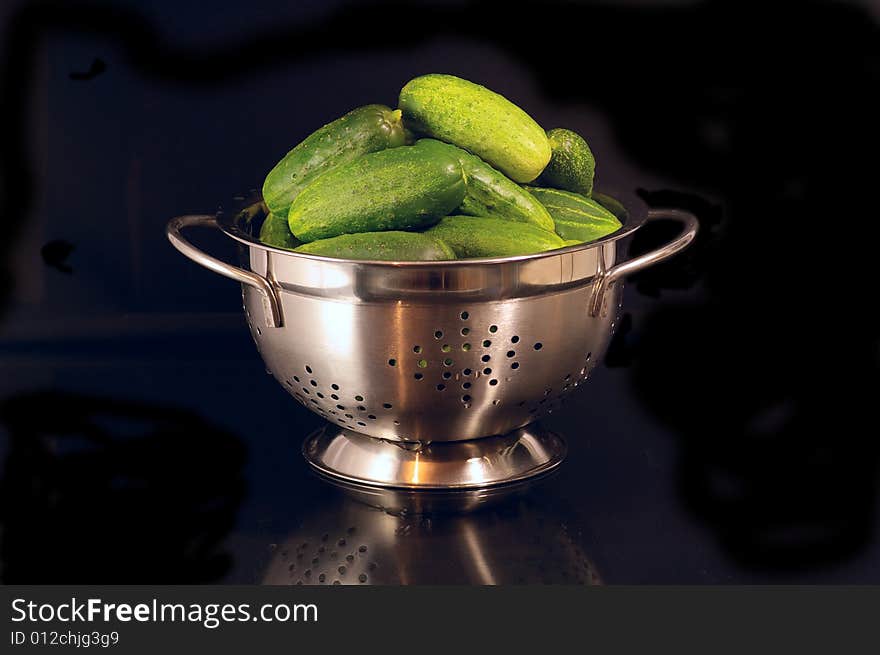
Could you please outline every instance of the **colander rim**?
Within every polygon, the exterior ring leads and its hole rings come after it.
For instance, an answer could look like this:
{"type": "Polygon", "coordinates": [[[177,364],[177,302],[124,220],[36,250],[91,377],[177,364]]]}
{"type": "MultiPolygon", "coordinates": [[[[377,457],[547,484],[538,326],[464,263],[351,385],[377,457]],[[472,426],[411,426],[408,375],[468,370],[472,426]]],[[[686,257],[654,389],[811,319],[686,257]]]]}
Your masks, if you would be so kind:
{"type": "Polygon", "coordinates": [[[301,253],[268,245],[261,242],[242,227],[241,223],[250,218],[247,214],[258,206],[264,207],[260,195],[251,195],[249,199],[237,197],[232,212],[219,210],[216,216],[218,226],[225,235],[250,248],[255,248],[281,256],[337,265],[356,265],[381,268],[394,268],[435,269],[439,267],[456,267],[472,265],[497,265],[544,259],[588,250],[627,238],[647,221],[648,208],[644,201],[635,193],[615,189],[611,192],[604,188],[594,193],[617,201],[623,207],[627,214],[618,230],[597,240],[537,253],[511,256],[428,261],[393,261],[338,258],[306,253],[301,253]]]}

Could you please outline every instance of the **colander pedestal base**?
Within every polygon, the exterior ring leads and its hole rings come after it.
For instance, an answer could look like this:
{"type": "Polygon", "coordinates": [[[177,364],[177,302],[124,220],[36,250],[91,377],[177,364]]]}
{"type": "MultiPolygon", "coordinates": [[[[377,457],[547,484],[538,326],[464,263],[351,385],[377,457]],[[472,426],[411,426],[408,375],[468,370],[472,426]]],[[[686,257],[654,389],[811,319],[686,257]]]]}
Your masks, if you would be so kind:
{"type": "Polygon", "coordinates": [[[436,490],[463,489],[480,489],[518,482],[548,473],[560,465],[566,454],[566,444],[560,436],[535,424],[514,431],[505,435],[460,441],[422,443],[381,440],[328,424],[305,439],[302,451],[307,462],[320,473],[337,480],[378,487],[436,490]]]}

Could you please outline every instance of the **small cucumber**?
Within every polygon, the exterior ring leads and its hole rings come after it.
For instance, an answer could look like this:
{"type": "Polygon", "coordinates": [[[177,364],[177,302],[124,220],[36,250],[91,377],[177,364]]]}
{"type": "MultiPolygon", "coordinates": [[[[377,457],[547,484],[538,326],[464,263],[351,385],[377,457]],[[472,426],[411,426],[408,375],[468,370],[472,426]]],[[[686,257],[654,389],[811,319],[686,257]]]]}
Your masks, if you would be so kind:
{"type": "Polygon", "coordinates": [[[262,190],[264,200],[271,211],[285,217],[292,201],[309,183],[322,173],[367,153],[404,145],[407,137],[401,121],[401,112],[378,103],[357,108],[314,132],[289,152],[267,175],[262,190]]]}
{"type": "Polygon", "coordinates": [[[395,231],[367,232],[355,234],[345,234],[331,238],[314,241],[296,248],[297,252],[349,259],[381,261],[433,261],[455,259],[455,255],[449,246],[435,238],[422,233],[395,231]]]}
{"type": "Polygon", "coordinates": [[[554,220],[557,234],[567,240],[592,241],[612,233],[619,229],[622,224],[615,215],[596,201],[578,194],[556,189],[533,187],[528,187],[532,194],[547,208],[554,220]]]}
{"type": "Polygon", "coordinates": [[[259,240],[264,244],[285,249],[293,249],[301,244],[293,235],[290,231],[287,219],[276,214],[270,213],[265,219],[261,227],[259,235],[259,240]]]}
{"type": "Polygon", "coordinates": [[[528,223],[518,223],[499,218],[456,215],[443,218],[439,223],[425,232],[447,244],[454,252],[457,258],[498,257],[529,254],[564,247],[566,243],[558,235],[528,223]]]}
{"type": "Polygon", "coordinates": [[[545,208],[527,191],[477,157],[458,147],[431,139],[423,139],[416,142],[424,147],[444,149],[456,156],[461,164],[464,172],[466,188],[465,198],[456,213],[477,216],[491,216],[519,222],[531,223],[550,231],[554,230],[553,219],[545,208]]]}
{"type": "Polygon", "coordinates": [[[535,179],[550,161],[551,149],[546,133],[527,113],[502,96],[482,86],[451,75],[431,74],[415,78],[406,84],[400,92],[399,105],[404,113],[404,120],[412,129],[466,149],[517,182],[527,182],[535,179]]]}
{"type": "Polygon", "coordinates": [[[552,151],[551,159],[541,176],[539,182],[544,185],[580,194],[589,197],[592,192],[595,169],[595,159],[586,141],[578,134],[570,130],[562,128],[555,128],[547,132],[552,151]]]}
{"type": "Polygon", "coordinates": [[[465,183],[461,164],[453,154],[424,143],[367,154],[327,172],[316,179],[296,197],[289,210],[288,221],[292,233],[303,242],[333,237],[346,233],[371,232],[386,230],[416,229],[428,226],[460,205],[465,196],[465,183]]]}

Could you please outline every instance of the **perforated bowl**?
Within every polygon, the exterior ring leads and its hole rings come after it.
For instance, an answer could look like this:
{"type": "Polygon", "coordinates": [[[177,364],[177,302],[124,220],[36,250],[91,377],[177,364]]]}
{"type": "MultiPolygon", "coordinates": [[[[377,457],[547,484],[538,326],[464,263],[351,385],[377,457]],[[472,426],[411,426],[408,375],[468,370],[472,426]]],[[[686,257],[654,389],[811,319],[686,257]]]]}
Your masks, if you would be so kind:
{"type": "Polygon", "coordinates": [[[297,401],[341,428],[386,440],[430,442],[463,440],[507,433],[531,423],[586,380],[607,347],[620,303],[621,278],[685,249],[697,232],[696,218],[679,210],[647,210],[637,198],[626,198],[626,209],[597,194],[623,221],[622,229],[595,242],[528,256],[436,262],[375,262],[346,260],[296,253],[264,245],[256,239],[264,214],[261,202],[234,213],[180,216],[168,222],[167,237],[180,252],[199,264],[242,283],[245,314],[258,349],[274,377],[297,401]],[[618,244],[646,221],[660,218],[680,221],[683,232],[664,247],[625,262],[619,262],[618,244]],[[181,235],[182,227],[215,226],[242,245],[246,268],[234,267],[199,250],[181,235]]]}

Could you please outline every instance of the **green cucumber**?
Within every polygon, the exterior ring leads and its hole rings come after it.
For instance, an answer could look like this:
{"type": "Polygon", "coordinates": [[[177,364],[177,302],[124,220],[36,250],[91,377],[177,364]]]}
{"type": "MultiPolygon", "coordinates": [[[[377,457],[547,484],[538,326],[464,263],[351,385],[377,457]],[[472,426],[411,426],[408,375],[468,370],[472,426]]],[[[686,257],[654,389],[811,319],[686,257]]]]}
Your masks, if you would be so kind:
{"type": "Polygon", "coordinates": [[[596,201],[578,194],[556,189],[533,187],[528,187],[532,194],[547,208],[554,220],[557,234],[567,240],[592,241],[617,231],[622,225],[616,216],[596,201]]]}
{"type": "Polygon", "coordinates": [[[438,224],[424,232],[446,243],[454,252],[457,258],[498,257],[529,254],[564,247],[566,243],[558,235],[528,223],[517,223],[501,218],[457,215],[444,217],[438,224]]]}
{"type": "Polygon", "coordinates": [[[264,220],[259,233],[259,239],[263,244],[285,249],[293,249],[301,244],[293,235],[290,231],[286,218],[270,213],[264,220]]]}
{"type": "Polygon", "coordinates": [[[327,172],[316,179],[296,197],[289,210],[288,221],[292,233],[303,242],[333,237],[346,233],[372,232],[386,230],[416,229],[428,226],[460,205],[465,196],[465,183],[461,164],[453,154],[424,143],[367,154],[327,172]]]}
{"type": "Polygon", "coordinates": [[[459,159],[465,175],[466,192],[465,197],[457,213],[475,216],[491,216],[519,222],[531,223],[550,231],[554,230],[553,219],[545,208],[527,191],[477,157],[458,147],[431,139],[423,139],[416,142],[424,147],[445,149],[459,159]]]}
{"type": "Polygon", "coordinates": [[[545,132],[526,112],[502,96],[482,86],[451,75],[430,74],[415,78],[407,83],[400,92],[399,107],[403,110],[405,123],[412,129],[466,149],[517,182],[527,182],[537,178],[550,160],[551,154],[550,144],[545,132]]]}
{"type": "Polygon", "coordinates": [[[597,202],[613,214],[624,224],[630,215],[622,203],[609,195],[599,192],[594,192],[591,197],[591,199],[597,202]]]}
{"type": "Polygon", "coordinates": [[[397,231],[367,232],[355,234],[345,234],[331,238],[314,241],[296,248],[297,252],[347,259],[382,261],[431,261],[455,259],[455,255],[451,248],[443,242],[424,233],[397,231]]]}
{"type": "Polygon", "coordinates": [[[357,108],[314,132],[289,152],[267,175],[262,190],[263,198],[270,210],[278,215],[285,216],[292,201],[310,182],[323,173],[364,154],[403,145],[408,138],[401,122],[401,112],[378,103],[357,108]]]}
{"type": "Polygon", "coordinates": [[[562,128],[554,128],[547,132],[552,151],[550,162],[541,175],[539,182],[544,185],[580,194],[589,197],[592,192],[595,169],[595,159],[586,141],[578,134],[570,130],[562,128]]]}

